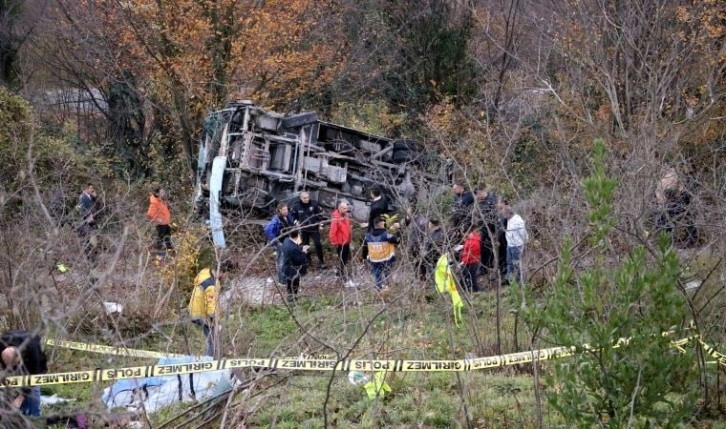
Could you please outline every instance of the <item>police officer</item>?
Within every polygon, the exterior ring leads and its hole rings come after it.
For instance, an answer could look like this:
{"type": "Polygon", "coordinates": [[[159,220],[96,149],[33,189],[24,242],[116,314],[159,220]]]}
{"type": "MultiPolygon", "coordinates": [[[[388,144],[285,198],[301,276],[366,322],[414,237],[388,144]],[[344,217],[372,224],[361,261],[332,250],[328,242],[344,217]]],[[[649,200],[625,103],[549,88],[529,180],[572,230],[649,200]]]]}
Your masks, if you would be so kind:
{"type": "MultiPolygon", "coordinates": [[[[304,191],[299,194],[299,199],[293,204],[291,212],[295,225],[300,228],[302,243],[303,246],[309,246],[311,238],[315,245],[315,250],[319,263],[320,269],[326,269],[324,262],[323,250],[320,233],[324,226],[322,216],[322,212],[317,201],[311,200],[309,192],[304,191]]],[[[310,263],[311,257],[308,253],[308,263],[310,263]]]]}

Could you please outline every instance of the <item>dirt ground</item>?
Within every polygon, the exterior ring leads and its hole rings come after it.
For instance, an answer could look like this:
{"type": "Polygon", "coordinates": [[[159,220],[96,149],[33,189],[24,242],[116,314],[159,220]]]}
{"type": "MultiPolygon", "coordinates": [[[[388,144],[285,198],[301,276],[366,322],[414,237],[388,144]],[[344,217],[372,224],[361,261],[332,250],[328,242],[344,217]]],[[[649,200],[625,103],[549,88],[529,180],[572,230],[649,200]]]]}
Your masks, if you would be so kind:
{"type": "MultiPolygon", "coordinates": [[[[220,302],[227,303],[243,302],[248,305],[277,305],[282,304],[286,291],[285,285],[278,282],[273,272],[274,267],[270,267],[268,275],[261,271],[251,275],[240,275],[228,281],[220,298],[220,302]]],[[[337,278],[335,269],[329,268],[322,270],[313,267],[301,281],[299,297],[301,298],[333,294],[346,290],[351,295],[355,292],[370,291],[373,287],[372,277],[362,264],[353,263],[353,280],[360,285],[355,288],[345,288],[342,282],[337,278]]]]}

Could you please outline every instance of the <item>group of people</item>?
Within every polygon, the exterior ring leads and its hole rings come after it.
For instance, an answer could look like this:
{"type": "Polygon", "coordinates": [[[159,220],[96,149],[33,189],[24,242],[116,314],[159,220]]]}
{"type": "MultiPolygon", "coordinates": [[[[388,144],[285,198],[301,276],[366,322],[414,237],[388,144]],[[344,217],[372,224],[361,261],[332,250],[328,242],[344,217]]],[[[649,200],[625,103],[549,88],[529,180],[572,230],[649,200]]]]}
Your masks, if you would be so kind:
{"type": "MultiPolygon", "coordinates": [[[[504,198],[499,198],[483,184],[468,192],[463,182],[453,184],[454,202],[449,227],[437,219],[414,213],[410,208],[401,223],[396,221],[397,215],[391,212],[388,201],[380,188],[374,187],[369,191],[370,203],[368,222],[359,225],[365,230],[362,246],[362,257],[369,262],[376,292],[385,292],[389,290],[398,247],[406,244],[421,281],[432,280],[437,261],[442,254],[449,255],[448,261],[458,261],[457,267],[453,267],[462,285],[470,292],[482,291],[477,279],[480,274],[487,275],[498,267],[505,281],[522,281],[521,258],[528,236],[524,221],[512,208],[504,198]],[[408,232],[403,236],[402,223],[408,232]]],[[[299,292],[301,279],[306,275],[312,262],[311,243],[314,247],[319,269],[327,269],[323,247],[323,232],[329,223],[328,239],[335,255],[337,275],[346,288],[360,286],[353,279],[349,266],[353,236],[350,202],[340,200],[328,219],[318,202],[312,199],[309,192],[303,191],[292,204],[279,202],[275,216],[264,226],[264,233],[276,254],[276,268],[279,281],[286,286],[288,302],[294,303],[299,292]]],[[[220,278],[230,269],[226,266],[215,275],[211,268],[202,269],[195,279],[189,305],[191,317],[201,328],[207,340],[206,353],[212,356],[214,341],[214,317],[220,278]]],[[[171,215],[165,189],[158,187],[150,195],[146,216],[156,227],[155,247],[160,252],[171,250],[171,215]]],[[[89,252],[92,244],[88,241],[96,227],[95,208],[96,194],[92,184],[87,184],[79,198],[78,209],[81,221],[77,227],[77,232],[84,240],[84,248],[89,252]]]]}
{"type": "MultiPolygon", "coordinates": [[[[314,244],[320,270],[326,269],[321,234],[325,227],[326,222],[318,202],[311,199],[309,192],[301,192],[298,198],[290,208],[287,202],[280,202],[272,219],[264,226],[264,233],[271,247],[275,248],[277,259],[277,274],[280,282],[286,284],[289,301],[293,302],[298,294],[301,278],[306,274],[312,258],[309,253],[311,240],[314,244]]],[[[347,264],[351,257],[350,246],[352,238],[352,228],[349,215],[350,205],[345,201],[341,201],[333,212],[329,233],[329,237],[339,263],[338,274],[348,287],[355,286],[349,274],[347,264]]]]}
{"type": "Polygon", "coordinates": [[[464,182],[456,182],[453,187],[455,197],[451,223],[452,236],[457,239],[464,234],[464,242],[453,249],[461,251],[460,260],[463,269],[463,282],[467,289],[474,292],[481,291],[477,281],[478,274],[488,275],[498,270],[504,285],[515,281],[521,283],[523,279],[521,262],[525,244],[530,240],[524,220],[512,207],[507,198],[497,196],[484,182],[471,191],[467,191],[464,182]]]}
{"type": "MultiPolygon", "coordinates": [[[[311,200],[309,192],[301,192],[298,199],[290,206],[285,202],[278,203],[275,216],[264,226],[264,233],[271,247],[275,248],[277,257],[277,273],[280,282],[286,284],[289,301],[294,302],[299,290],[300,280],[306,273],[311,262],[310,247],[311,240],[314,245],[320,269],[326,269],[321,234],[327,222],[317,201],[311,200]]],[[[384,216],[389,212],[388,204],[379,188],[374,188],[370,191],[371,203],[368,222],[360,225],[367,229],[362,248],[364,258],[370,261],[377,291],[384,291],[388,289],[387,282],[392,264],[395,259],[395,247],[400,241],[400,236],[396,232],[401,228],[398,223],[391,224],[391,233],[386,228],[386,220],[384,216]]],[[[334,250],[337,267],[337,275],[346,287],[357,287],[351,276],[349,265],[351,257],[351,243],[353,236],[353,225],[350,217],[351,204],[344,200],[340,200],[330,217],[329,241],[334,250]]]]}
{"type": "MultiPolygon", "coordinates": [[[[36,334],[25,331],[17,330],[6,332],[0,336],[0,379],[5,377],[43,374],[48,372],[47,359],[42,347],[40,337],[36,334]]],[[[39,385],[17,389],[7,388],[0,389],[0,395],[2,399],[0,403],[0,414],[6,417],[7,407],[19,411],[26,416],[40,416],[41,394],[39,385]]],[[[1,422],[4,417],[0,417],[1,422]]]]}
{"type": "MultiPolygon", "coordinates": [[[[403,238],[401,224],[389,210],[389,204],[381,190],[375,187],[370,190],[370,206],[368,222],[360,225],[366,229],[362,245],[362,256],[369,262],[376,291],[389,291],[390,275],[396,259],[396,248],[406,241],[421,281],[433,278],[433,270],[441,253],[450,252],[456,257],[449,259],[459,261],[460,269],[456,270],[463,284],[469,291],[476,292],[481,290],[477,279],[480,274],[486,275],[498,268],[505,283],[522,281],[521,259],[528,236],[524,220],[513,209],[505,198],[498,198],[484,183],[472,191],[466,191],[464,183],[458,182],[452,185],[455,197],[449,228],[445,227],[439,219],[429,218],[422,214],[414,214],[410,208],[403,222],[409,233],[403,238]]],[[[279,279],[287,287],[288,301],[294,301],[299,290],[300,280],[306,274],[311,263],[310,242],[314,244],[320,268],[325,268],[321,234],[327,222],[318,203],[311,199],[309,192],[302,192],[292,205],[282,202],[278,204],[276,213],[263,229],[270,246],[276,250],[277,262],[276,266],[279,279]]],[[[352,226],[349,202],[341,200],[330,216],[329,241],[334,250],[337,263],[337,274],[347,288],[359,286],[351,278],[348,264],[351,257],[352,226]]]]}
{"type": "Polygon", "coordinates": [[[421,280],[429,279],[440,256],[445,253],[450,256],[449,261],[458,261],[458,267],[454,267],[462,285],[470,292],[478,292],[483,290],[478,281],[479,274],[486,276],[499,272],[503,284],[523,281],[521,261],[525,245],[529,237],[523,217],[516,213],[506,198],[498,196],[483,182],[472,190],[467,190],[464,182],[455,182],[452,187],[454,194],[453,208],[447,229],[439,219],[408,212],[409,226],[409,249],[416,262],[418,274],[421,280]]]}
{"type": "MultiPolygon", "coordinates": [[[[97,206],[97,193],[92,183],[87,183],[83,188],[75,208],[77,215],[77,221],[72,222],[76,233],[80,237],[85,257],[91,262],[95,262],[97,251],[97,243],[96,234],[98,227],[97,218],[101,211],[97,206]]],[[[173,248],[171,240],[171,214],[166,191],[163,187],[155,187],[149,195],[149,205],[145,216],[154,224],[156,236],[151,247],[161,256],[173,248]]],[[[51,212],[60,225],[67,223],[62,195],[58,193],[53,198],[51,206],[51,212]]]]}

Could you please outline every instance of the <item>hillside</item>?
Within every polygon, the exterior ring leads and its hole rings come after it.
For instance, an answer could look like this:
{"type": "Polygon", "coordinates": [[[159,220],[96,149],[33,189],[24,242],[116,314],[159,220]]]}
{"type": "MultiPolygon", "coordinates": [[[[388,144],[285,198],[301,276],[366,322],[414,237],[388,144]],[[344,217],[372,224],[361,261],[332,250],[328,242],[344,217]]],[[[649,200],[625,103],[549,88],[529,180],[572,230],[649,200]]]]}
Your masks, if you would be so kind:
{"type": "MultiPolygon", "coordinates": [[[[721,2],[546,0],[381,2],[377,0],[112,2],[14,0],[0,6],[0,332],[22,328],[52,339],[188,355],[204,353],[204,336],[186,309],[200,269],[235,266],[221,283],[215,320],[217,357],[456,361],[562,346],[576,351],[568,358],[461,372],[388,372],[386,397],[369,398],[363,384],[350,383],[347,372],[236,368],[230,391],[209,401],[177,403],[153,413],[108,408],[99,398],[112,383],[48,384],[41,391],[76,401],[42,408],[44,415],[84,412],[96,426],[139,427],[537,427],[721,427],[724,416],[724,360],[726,285],[724,218],[726,211],[726,5],[721,2]],[[403,220],[405,211],[442,222],[442,238],[424,231],[432,260],[462,244],[470,230],[485,232],[487,210],[501,222],[501,196],[525,222],[529,237],[523,248],[521,282],[506,283],[498,270],[477,276],[484,292],[466,292],[463,268],[452,263],[453,282],[462,299],[460,322],[453,295],[437,292],[434,272],[421,279],[412,240],[415,222],[402,222],[389,293],[378,293],[362,249],[365,229],[354,222],[352,238],[353,289],[336,279],[328,219],[321,230],[328,269],[313,266],[302,280],[298,303],[291,305],[261,227],[270,218],[261,210],[241,209],[224,213],[225,249],[213,246],[210,229],[193,204],[201,138],[218,126],[208,114],[231,100],[251,100],[262,108],[288,114],[316,112],[320,121],[352,128],[361,135],[416,142],[452,168],[452,177],[435,192],[416,201],[392,194],[403,220]],[[147,215],[151,194],[166,190],[173,252],[154,251],[157,228],[147,215]],[[461,213],[452,186],[457,183],[480,198],[461,213]],[[88,207],[78,203],[89,184],[95,188],[95,201],[88,207]],[[104,302],[123,305],[121,314],[108,315],[104,302]]],[[[157,360],[47,347],[49,373],[153,365],[157,360]]],[[[25,421],[4,401],[0,417],[6,427],[33,427],[42,421],[25,421]]],[[[281,194],[260,181],[253,188],[267,196],[281,194]]],[[[362,202],[372,186],[359,189],[362,202]]]]}

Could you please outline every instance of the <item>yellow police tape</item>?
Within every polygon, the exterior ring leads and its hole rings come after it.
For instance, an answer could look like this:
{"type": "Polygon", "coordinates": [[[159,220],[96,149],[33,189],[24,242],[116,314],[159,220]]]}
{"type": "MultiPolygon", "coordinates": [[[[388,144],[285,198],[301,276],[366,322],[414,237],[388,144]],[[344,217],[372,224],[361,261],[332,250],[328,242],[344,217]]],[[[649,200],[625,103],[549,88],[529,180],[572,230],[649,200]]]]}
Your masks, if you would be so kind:
{"type": "Polygon", "coordinates": [[[172,353],[166,353],[127,348],[115,346],[109,346],[68,341],[58,341],[51,339],[47,339],[45,344],[51,346],[83,351],[103,354],[155,359],[167,357],[182,357],[187,355],[172,353]]]}
{"type": "Polygon", "coordinates": [[[718,364],[726,366],[726,354],[721,353],[717,351],[714,347],[706,343],[699,337],[698,340],[704,351],[708,355],[714,358],[718,364]]]}
{"type": "MultiPolygon", "coordinates": [[[[100,369],[59,373],[6,377],[5,386],[13,387],[106,381],[146,377],[167,376],[228,369],[253,367],[271,369],[321,371],[381,371],[404,372],[459,372],[483,370],[519,364],[556,359],[573,355],[577,347],[553,347],[544,349],[486,357],[456,360],[368,360],[360,359],[338,361],[334,359],[279,358],[264,359],[234,358],[173,364],[100,369]]],[[[726,355],[719,353],[699,339],[707,353],[719,360],[722,364],[726,364],[726,355]]],[[[679,348],[696,337],[689,337],[670,342],[673,347],[679,348]]],[[[100,351],[104,346],[86,347],[86,350],[100,351]]]]}

